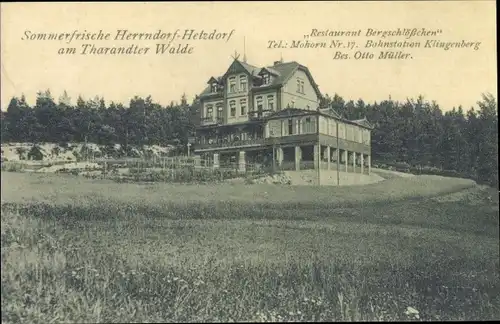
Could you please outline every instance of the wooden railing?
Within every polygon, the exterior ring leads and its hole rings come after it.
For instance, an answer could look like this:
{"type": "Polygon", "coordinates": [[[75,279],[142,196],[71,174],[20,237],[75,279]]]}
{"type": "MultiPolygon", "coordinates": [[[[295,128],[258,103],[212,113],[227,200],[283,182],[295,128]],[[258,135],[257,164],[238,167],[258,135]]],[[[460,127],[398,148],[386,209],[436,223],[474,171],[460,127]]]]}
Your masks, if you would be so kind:
{"type": "Polygon", "coordinates": [[[196,147],[197,150],[201,149],[214,148],[222,148],[237,147],[254,146],[263,145],[267,143],[266,139],[262,138],[261,138],[256,139],[241,140],[233,141],[222,141],[224,140],[215,141],[212,143],[197,144],[196,147]]]}
{"type": "Polygon", "coordinates": [[[264,118],[265,117],[270,114],[274,110],[267,109],[266,110],[254,111],[249,111],[248,114],[249,118],[254,119],[264,118]]]}
{"type": "Polygon", "coordinates": [[[300,170],[315,169],[315,162],[313,161],[306,161],[302,160],[301,162],[300,160],[300,170]]]}
{"type": "Polygon", "coordinates": [[[221,117],[205,117],[200,120],[200,124],[203,126],[211,125],[215,125],[222,124],[223,122],[223,118],[221,117]]]}

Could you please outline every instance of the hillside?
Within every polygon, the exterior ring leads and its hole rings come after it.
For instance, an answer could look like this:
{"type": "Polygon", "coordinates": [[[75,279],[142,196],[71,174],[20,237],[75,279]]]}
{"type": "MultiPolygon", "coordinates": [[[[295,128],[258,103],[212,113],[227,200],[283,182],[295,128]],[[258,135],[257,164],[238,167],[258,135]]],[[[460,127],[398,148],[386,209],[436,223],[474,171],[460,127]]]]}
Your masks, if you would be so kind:
{"type": "Polygon", "coordinates": [[[129,157],[143,157],[164,156],[173,150],[173,146],[164,147],[156,145],[142,145],[144,146],[130,145],[127,150],[121,144],[107,145],[100,145],[93,143],[70,143],[66,144],[46,143],[32,144],[34,143],[5,143],[1,145],[1,155],[2,161],[31,161],[36,160],[49,162],[76,161],[81,159],[86,156],[90,159],[104,157],[108,158],[129,157]]]}
{"type": "Polygon", "coordinates": [[[2,172],[2,323],[48,322],[56,318],[61,322],[220,322],[408,321],[489,320],[498,319],[500,308],[498,269],[498,197],[494,189],[476,185],[472,180],[432,176],[399,177],[363,186],[339,187],[248,185],[241,184],[195,185],[116,183],[55,174],[35,174],[2,172]]]}

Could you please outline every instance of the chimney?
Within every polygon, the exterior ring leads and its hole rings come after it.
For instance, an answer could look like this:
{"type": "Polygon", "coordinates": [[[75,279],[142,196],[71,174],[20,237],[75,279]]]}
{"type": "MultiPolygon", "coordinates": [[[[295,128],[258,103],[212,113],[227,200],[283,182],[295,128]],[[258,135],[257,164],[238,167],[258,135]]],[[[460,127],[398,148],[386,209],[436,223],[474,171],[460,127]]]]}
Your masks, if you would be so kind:
{"type": "Polygon", "coordinates": [[[274,61],[273,67],[274,66],[275,66],[281,63],[282,63],[281,59],[280,61],[274,61]]]}

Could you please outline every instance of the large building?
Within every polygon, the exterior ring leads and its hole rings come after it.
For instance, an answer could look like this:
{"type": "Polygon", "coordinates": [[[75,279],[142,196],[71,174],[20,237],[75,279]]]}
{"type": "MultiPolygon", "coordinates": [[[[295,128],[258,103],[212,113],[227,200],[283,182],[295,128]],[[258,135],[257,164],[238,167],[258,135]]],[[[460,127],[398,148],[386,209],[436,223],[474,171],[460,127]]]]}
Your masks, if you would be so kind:
{"type": "Polygon", "coordinates": [[[272,165],[273,161],[281,170],[295,170],[317,168],[334,169],[338,165],[340,171],[363,173],[369,174],[371,155],[370,136],[373,128],[367,120],[346,120],[330,108],[322,109],[320,105],[321,93],[308,68],[296,62],[287,62],[277,61],[271,66],[257,67],[235,59],[223,75],[210,77],[206,88],[200,95],[200,121],[196,129],[195,153],[212,162],[215,168],[228,163],[237,163],[239,170],[244,171],[248,164],[257,164],[272,165]]]}

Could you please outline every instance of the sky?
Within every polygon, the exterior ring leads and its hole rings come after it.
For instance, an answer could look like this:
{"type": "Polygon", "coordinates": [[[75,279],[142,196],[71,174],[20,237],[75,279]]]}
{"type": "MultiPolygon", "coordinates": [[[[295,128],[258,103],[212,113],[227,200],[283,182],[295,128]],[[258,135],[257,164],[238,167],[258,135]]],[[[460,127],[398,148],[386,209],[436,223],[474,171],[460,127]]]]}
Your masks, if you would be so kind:
{"type": "MultiPolygon", "coordinates": [[[[179,100],[183,92],[190,99],[204,89],[209,77],[223,75],[232,62],[235,51],[246,56],[248,63],[258,66],[268,66],[282,57],[284,61],[296,61],[308,67],[323,94],[337,93],[347,100],[381,101],[390,98],[401,101],[423,95],[426,100],[435,100],[445,111],[461,105],[467,109],[476,103],[484,92],[497,93],[496,32],[495,1],[385,2],[293,2],[107,3],[1,3],[1,109],[5,110],[11,97],[24,94],[29,104],[34,104],[37,91],[49,89],[56,100],[65,89],[75,104],[78,94],[87,99],[102,95],[108,103],[112,101],[127,104],[133,96],[152,96],[153,100],[163,105],[179,100]],[[56,41],[23,40],[27,33],[71,33],[75,30],[110,33],[113,39],[118,29],[127,29],[131,32],[155,32],[160,29],[165,33],[190,29],[227,32],[234,31],[229,41],[176,41],[193,46],[193,53],[184,55],[154,55],[156,41],[115,41],[114,39],[92,42],[101,47],[134,45],[151,47],[149,55],[58,55],[58,48],[72,46],[79,48],[90,41],[74,41],[68,44],[56,41]],[[367,28],[382,30],[393,30],[399,28],[413,28],[431,30],[442,29],[440,36],[413,38],[423,43],[427,40],[481,42],[478,50],[459,48],[446,51],[442,48],[402,50],[411,54],[412,60],[378,60],[380,49],[362,49],[368,39],[379,40],[365,35],[367,28]],[[304,36],[313,30],[363,30],[360,37],[338,37],[308,38],[314,41],[340,40],[346,43],[354,40],[361,51],[373,53],[376,59],[333,59],[337,49],[327,48],[268,48],[268,40],[282,40],[289,43],[294,40],[304,40],[304,36]]],[[[341,50],[352,56],[355,51],[341,50]]],[[[384,40],[403,40],[390,37],[384,40]]]]}

